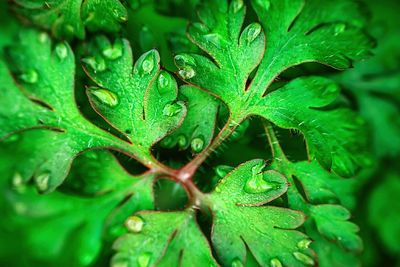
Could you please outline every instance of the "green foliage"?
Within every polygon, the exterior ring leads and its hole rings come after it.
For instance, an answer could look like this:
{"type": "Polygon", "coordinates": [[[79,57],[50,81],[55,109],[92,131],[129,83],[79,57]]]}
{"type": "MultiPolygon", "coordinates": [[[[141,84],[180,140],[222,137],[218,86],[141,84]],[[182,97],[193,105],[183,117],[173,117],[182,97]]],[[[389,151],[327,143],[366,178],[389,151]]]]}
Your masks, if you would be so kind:
{"type": "Polygon", "coordinates": [[[367,1],[373,14],[372,21],[361,2],[350,0],[323,2],[316,0],[191,0],[124,1],[114,0],[16,0],[0,4],[0,163],[1,220],[0,266],[109,266],[122,267],[177,266],[317,266],[328,267],[361,266],[390,266],[399,263],[399,209],[396,198],[400,190],[397,164],[399,152],[399,64],[397,4],[384,0],[386,7],[367,1]],[[380,23],[385,19],[396,22],[388,26],[380,23]],[[371,36],[379,43],[375,50],[371,36]]]}
{"type": "Polygon", "coordinates": [[[97,31],[101,30],[109,32],[116,32],[120,30],[120,23],[127,20],[127,10],[119,0],[53,0],[49,1],[41,0],[37,1],[31,0],[15,0],[15,11],[24,17],[30,22],[44,29],[49,30],[58,38],[68,38],[77,37],[81,39],[85,38],[85,27],[92,31],[97,31]]]}

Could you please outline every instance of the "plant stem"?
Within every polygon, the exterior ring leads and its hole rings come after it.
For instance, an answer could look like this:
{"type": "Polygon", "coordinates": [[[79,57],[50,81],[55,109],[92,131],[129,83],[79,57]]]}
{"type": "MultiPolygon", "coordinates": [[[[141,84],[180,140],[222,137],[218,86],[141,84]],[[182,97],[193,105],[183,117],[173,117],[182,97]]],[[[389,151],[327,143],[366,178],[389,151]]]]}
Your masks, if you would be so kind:
{"type": "Polygon", "coordinates": [[[278,162],[289,162],[289,161],[283,151],[277,138],[275,132],[271,123],[267,121],[264,121],[264,128],[268,139],[272,154],[274,160],[278,162]]]}
{"type": "Polygon", "coordinates": [[[236,116],[231,115],[228,120],[224,126],[218,134],[208,146],[202,151],[192,160],[178,171],[177,176],[183,181],[188,179],[190,180],[195,172],[208,157],[212,153],[231,135],[240,124],[243,119],[236,119],[236,116]]]}

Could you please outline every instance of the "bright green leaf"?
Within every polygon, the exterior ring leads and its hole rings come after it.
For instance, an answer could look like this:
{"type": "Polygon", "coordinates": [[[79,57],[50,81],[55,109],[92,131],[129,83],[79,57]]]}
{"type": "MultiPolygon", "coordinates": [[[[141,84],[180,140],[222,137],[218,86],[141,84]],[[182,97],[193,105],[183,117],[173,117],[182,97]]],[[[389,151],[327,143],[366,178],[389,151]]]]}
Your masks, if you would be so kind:
{"type": "Polygon", "coordinates": [[[194,212],[191,209],[186,211],[168,212],[141,212],[127,219],[128,228],[131,232],[118,239],[114,245],[117,252],[112,261],[112,266],[140,266],[193,266],[193,264],[201,266],[218,266],[217,262],[213,259],[210,248],[206,239],[200,230],[196,221],[194,212]]]}
{"type": "Polygon", "coordinates": [[[182,86],[180,89],[180,97],[183,101],[187,102],[188,110],[187,116],[181,126],[175,131],[164,139],[161,144],[165,147],[170,148],[177,145],[182,149],[190,148],[194,153],[198,153],[204,149],[211,141],[214,135],[214,131],[217,117],[217,113],[219,104],[215,98],[191,86],[182,86]]]}
{"type": "Polygon", "coordinates": [[[120,30],[120,23],[127,20],[127,11],[119,0],[53,0],[49,1],[41,0],[37,1],[31,0],[17,0],[14,7],[19,14],[26,18],[35,25],[45,29],[51,30],[57,38],[65,37],[69,38],[76,37],[83,39],[85,36],[85,26],[91,31],[104,30],[110,32],[115,32],[120,30]]]}
{"type": "Polygon", "coordinates": [[[304,215],[299,212],[283,208],[262,205],[277,198],[286,192],[288,186],[285,178],[280,174],[274,171],[263,171],[265,164],[263,160],[254,160],[241,165],[221,180],[210,197],[213,222],[212,241],[218,256],[223,265],[230,266],[237,262],[243,264],[247,261],[246,246],[261,266],[271,266],[274,262],[286,266],[300,266],[315,265],[313,251],[309,249],[307,245],[301,245],[307,243],[308,237],[299,231],[294,230],[302,225],[305,219],[304,215]]]}
{"type": "Polygon", "coordinates": [[[131,48],[126,40],[117,40],[113,45],[104,37],[98,37],[91,47],[91,55],[83,60],[87,65],[86,69],[89,75],[101,88],[88,88],[88,95],[95,110],[101,115],[112,125],[128,138],[132,143],[136,144],[143,153],[148,153],[153,145],[181,124],[186,113],[186,108],[183,102],[177,100],[178,89],[175,79],[167,72],[160,69],[160,59],[157,51],[151,50],[140,57],[132,68],[133,62],[131,48]],[[105,52],[111,49],[117,50],[110,56],[105,52]]]}

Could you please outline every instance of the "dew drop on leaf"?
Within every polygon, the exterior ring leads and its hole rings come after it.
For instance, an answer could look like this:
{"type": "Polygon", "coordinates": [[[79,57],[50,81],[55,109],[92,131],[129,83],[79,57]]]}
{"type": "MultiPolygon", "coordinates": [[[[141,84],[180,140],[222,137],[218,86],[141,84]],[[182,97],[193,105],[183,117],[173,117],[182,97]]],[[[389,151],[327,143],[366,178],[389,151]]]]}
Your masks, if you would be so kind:
{"type": "Polygon", "coordinates": [[[66,58],[68,54],[68,50],[65,44],[61,43],[56,46],[55,51],[58,57],[62,60],[66,58]]]}
{"type": "Polygon", "coordinates": [[[150,74],[154,68],[154,58],[153,53],[150,53],[150,54],[146,56],[142,63],[142,66],[141,66],[144,73],[150,74]]]}
{"type": "Polygon", "coordinates": [[[35,70],[31,69],[32,70],[29,70],[19,76],[21,80],[27,83],[32,84],[36,83],[38,80],[39,76],[37,72],[35,70]]]}
{"type": "Polygon", "coordinates": [[[255,165],[252,169],[252,176],[246,183],[244,187],[245,192],[252,194],[264,193],[268,191],[272,190],[276,188],[276,184],[271,183],[264,180],[264,176],[262,172],[262,171],[265,166],[265,164],[258,164],[260,165],[255,165]]]}
{"type": "Polygon", "coordinates": [[[233,12],[235,13],[239,12],[243,7],[244,5],[243,0],[233,0],[231,6],[232,4],[233,12]]]}
{"type": "Polygon", "coordinates": [[[276,258],[274,258],[270,260],[270,267],[283,267],[283,266],[280,260],[276,258]]]}
{"type": "Polygon", "coordinates": [[[299,241],[297,245],[298,248],[303,250],[309,248],[309,244],[310,245],[312,241],[308,239],[304,239],[300,241],[299,241]]]}
{"type": "Polygon", "coordinates": [[[165,137],[160,143],[160,144],[163,148],[167,148],[168,149],[173,147],[174,145],[174,139],[169,136],[165,137]]]}
{"type": "Polygon", "coordinates": [[[191,148],[193,152],[197,153],[201,152],[202,149],[203,151],[204,145],[204,140],[200,137],[196,137],[198,138],[194,138],[191,143],[191,148]]]}
{"type": "Polygon", "coordinates": [[[163,71],[164,72],[161,72],[158,78],[158,88],[160,93],[164,93],[169,87],[171,83],[171,78],[169,74],[167,72],[163,71]]]}
{"type": "Polygon", "coordinates": [[[273,184],[269,183],[263,179],[263,175],[261,174],[260,174],[250,178],[246,183],[244,188],[245,192],[252,194],[264,193],[271,190],[275,189],[275,187],[273,184]]]}
{"type": "Polygon", "coordinates": [[[242,261],[238,259],[234,259],[231,264],[231,267],[242,267],[244,266],[242,262],[240,262],[242,261]]]}
{"type": "Polygon", "coordinates": [[[98,100],[107,105],[111,107],[115,107],[118,103],[118,97],[112,92],[106,89],[90,89],[90,94],[94,95],[98,100]]]}
{"type": "Polygon", "coordinates": [[[218,34],[212,33],[214,34],[210,34],[204,35],[204,37],[207,41],[211,43],[218,48],[222,47],[221,46],[221,36],[218,34]]]}
{"type": "Polygon", "coordinates": [[[314,265],[315,263],[313,259],[309,256],[303,253],[299,252],[294,252],[293,255],[297,260],[307,265],[314,265]]]}
{"type": "Polygon", "coordinates": [[[185,148],[188,142],[187,143],[187,138],[183,135],[182,134],[178,136],[177,141],[179,147],[181,148],[185,148]]]}
{"type": "Polygon", "coordinates": [[[144,224],[144,223],[143,219],[137,216],[132,216],[128,218],[125,223],[126,226],[130,232],[138,233],[142,231],[144,224]]]}
{"type": "Polygon", "coordinates": [[[138,257],[137,262],[139,267],[148,267],[150,264],[151,258],[151,254],[149,253],[144,253],[142,254],[138,257]]]}
{"type": "Polygon", "coordinates": [[[123,259],[116,259],[118,260],[113,260],[111,264],[111,267],[129,267],[129,262],[127,260],[123,259]]]}
{"type": "Polygon", "coordinates": [[[24,183],[24,182],[22,177],[20,173],[16,172],[13,177],[12,180],[12,185],[15,187],[19,187],[25,184],[24,183]]]}
{"type": "Polygon", "coordinates": [[[40,174],[35,177],[35,182],[37,187],[40,192],[43,192],[47,190],[49,185],[49,183],[50,173],[46,172],[40,174]]]}
{"type": "Polygon", "coordinates": [[[260,24],[256,23],[254,23],[250,25],[247,30],[247,34],[246,39],[248,43],[250,43],[254,41],[260,34],[262,29],[260,24]]]}
{"type": "Polygon", "coordinates": [[[106,68],[106,64],[104,59],[103,58],[99,58],[89,57],[91,58],[86,58],[82,59],[82,61],[91,67],[94,71],[95,72],[101,72],[105,70],[106,68]]]}
{"type": "Polygon", "coordinates": [[[182,106],[177,103],[173,103],[175,104],[167,104],[164,106],[163,113],[164,116],[172,117],[180,113],[182,109],[182,106]]]}
{"type": "Polygon", "coordinates": [[[186,80],[189,79],[193,78],[196,74],[193,68],[191,67],[186,67],[183,69],[179,70],[179,72],[178,72],[181,77],[186,80]]]}
{"type": "Polygon", "coordinates": [[[105,57],[111,60],[113,60],[117,59],[122,56],[123,53],[123,49],[121,43],[117,42],[119,43],[113,44],[115,45],[111,47],[111,46],[103,50],[102,53],[105,57]]]}
{"type": "Polygon", "coordinates": [[[43,32],[39,34],[39,41],[42,43],[46,43],[49,39],[49,38],[47,34],[48,33],[43,32]]]}
{"type": "Polygon", "coordinates": [[[186,54],[182,54],[180,55],[176,55],[174,59],[178,67],[184,67],[188,65],[195,66],[196,66],[196,62],[194,58],[191,56],[186,54]]]}

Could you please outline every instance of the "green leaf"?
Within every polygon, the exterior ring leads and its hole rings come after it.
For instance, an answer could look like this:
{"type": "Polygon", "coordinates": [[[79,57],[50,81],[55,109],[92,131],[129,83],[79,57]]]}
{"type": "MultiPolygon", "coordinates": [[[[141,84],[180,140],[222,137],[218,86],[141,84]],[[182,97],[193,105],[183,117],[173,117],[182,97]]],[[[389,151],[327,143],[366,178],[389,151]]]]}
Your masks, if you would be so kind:
{"type": "Polygon", "coordinates": [[[130,151],[139,158],[145,165],[152,164],[153,159],[149,151],[145,151],[135,144],[130,144],[98,128],[85,119],[77,108],[74,97],[75,62],[73,53],[66,43],[57,44],[52,50],[52,43],[46,34],[27,29],[19,35],[18,43],[8,49],[9,68],[17,79],[18,84],[14,84],[9,74],[0,66],[0,70],[5,74],[1,77],[5,82],[2,86],[6,87],[1,93],[3,97],[0,109],[0,122],[2,126],[0,133],[0,139],[17,131],[22,131],[34,128],[44,128],[56,131],[51,137],[51,142],[45,137],[39,137],[35,146],[40,147],[26,154],[28,161],[19,167],[24,180],[29,180],[32,174],[40,192],[48,192],[53,190],[63,182],[73,159],[80,153],[88,149],[110,147],[126,151],[130,151]]]}
{"type": "MultiPolygon", "coordinates": [[[[84,197],[57,191],[46,195],[38,195],[32,187],[23,181],[16,172],[12,177],[12,185],[2,189],[5,197],[5,202],[0,203],[5,214],[0,221],[1,228],[8,224],[6,229],[19,232],[25,242],[19,244],[19,252],[26,254],[26,259],[55,264],[59,266],[87,266],[94,263],[98,257],[106,242],[110,242],[120,235],[126,232],[123,223],[128,216],[139,210],[154,208],[153,200],[152,187],[155,176],[151,174],[136,176],[129,175],[109,152],[91,151],[80,156],[74,165],[73,170],[66,180],[73,184],[79,181],[79,185],[92,193],[84,197]]],[[[8,157],[16,143],[2,144],[2,151],[8,152],[1,158],[8,157]]],[[[22,138],[28,139],[32,143],[30,132],[26,132],[22,138]]],[[[10,163],[7,176],[13,172],[13,167],[10,163]]]]}
{"type": "Polygon", "coordinates": [[[258,115],[272,121],[281,127],[299,129],[305,135],[312,158],[316,157],[324,167],[344,176],[351,176],[361,166],[367,162],[364,152],[365,139],[363,133],[362,121],[349,110],[338,108],[328,112],[321,110],[333,102],[339,94],[338,88],[326,80],[312,77],[297,80],[276,91],[265,93],[269,86],[280,73],[286,69],[302,63],[314,61],[340,68],[349,68],[351,61],[364,58],[373,44],[358,26],[362,25],[361,16],[353,2],[344,0],[319,7],[319,1],[265,1],[254,3],[267,37],[267,41],[260,25],[254,22],[241,31],[244,19],[245,9],[242,1],[236,0],[228,5],[226,1],[217,4],[208,2],[206,6],[198,11],[201,22],[194,23],[188,27],[189,38],[213,59],[195,54],[183,54],[175,57],[176,64],[180,69],[179,73],[182,79],[216,95],[224,101],[230,109],[232,126],[238,124],[248,116],[258,115]],[[250,74],[258,67],[253,79],[249,80],[250,74]],[[294,88],[298,93],[293,93],[294,88]]]}
{"type": "Polygon", "coordinates": [[[182,86],[180,89],[181,99],[188,103],[187,105],[188,111],[184,121],[178,129],[164,139],[161,144],[165,147],[170,148],[177,145],[182,149],[187,149],[189,146],[194,153],[198,153],[204,149],[211,141],[214,135],[214,131],[217,117],[218,108],[219,104],[216,99],[208,94],[190,86],[182,86]]]}
{"type": "Polygon", "coordinates": [[[312,227],[307,227],[306,225],[307,232],[314,241],[310,246],[317,253],[319,260],[319,266],[324,267],[344,267],[349,266],[360,267],[361,265],[359,255],[351,253],[344,253],[343,249],[336,243],[331,242],[323,237],[312,227]]]}
{"type": "Polygon", "coordinates": [[[141,212],[127,219],[127,226],[131,233],[125,235],[116,241],[114,248],[117,252],[112,261],[112,266],[193,266],[193,264],[201,266],[218,266],[217,262],[213,259],[210,248],[206,239],[197,225],[194,212],[190,210],[185,211],[167,212],[141,212]]]}
{"type": "Polygon", "coordinates": [[[138,59],[133,67],[132,53],[127,40],[116,40],[113,45],[104,37],[98,37],[92,45],[91,50],[92,55],[84,59],[87,73],[100,88],[89,88],[87,92],[93,108],[111,124],[123,134],[144,153],[148,153],[153,145],[181,124],[186,114],[186,108],[183,102],[177,100],[178,89],[176,81],[168,72],[161,70],[159,54],[154,50],[147,52],[138,59]]]}
{"type": "Polygon", "coordinates": [[[294,186],[289,187],[287,195],[288,207],[294,209],[304,212],[308,218],[304,225],[305,229],[305,233],[313,239],[315,244],[313,247],[318,248],[318,252],[322,251],[324,254],[318,254],[319,262],[322,266],[341,266],[342,260],[348,260],[352,262],[357,262],[354,255],[362,250],[362,241],[357,234],[359,230],[358,226],[349,221],[350,217],[350,212],[341,205],[354,206],[354,201],[351,196],[354,188],[352,181],[346,180],[324,170],[315,160],[310,162],[290,162],[286,157],[281,148],[273,129],[270,125],[266,125],[266,130],[273,153],[274,160],[269,169],[277,171],[285,175],[289,183],[294,186]],[[330,256],[329,252],[334,253],[338,258],[330,256]]]}
{"type": "Polygon", "coordinates": [[[266,118],[282,128],[297,129],[303,133],[307,142],[309,153],[319,161],[323,167],[345,177],[353,176],[360,166],[364,166],[368,163],[367,142],[367,138],[365,134],[365,122],[355,113],[349,109],[340,107],[336,108],[331,106],[338,97],[340,92],[339,88],[328,79],[316,77],[309,77],[305,78],[299,78],[294,80],[283,87],[265,96],[258,104],[251,108],[254,114],[257,114],[266,118]]]}
{"type": "Polygon", "coordinates": [[[120,30],[120,23],[127,20],[127,11],[119,0],[53,0],[49,1],[41,0],[37,1],[29,0],[17,0],[14,7],[17,12],[32,23],[44,29],[51,30],[54,35],[58,38],[66,37],[67,38],[77,37],[81,39],[85,38],[85,26],[91,31],[96,31],[101,30],[111,32],[115,32],[120,30]]]}
{"type": "Polygon", "coordinates": [[[398,241],[398,237],[400,232],[399,217],[400,205],[398,201],[393,201],[395,197],[397,197],[400,191],[400,179],[398,171],[394,170],[389,172],[385,177],[378,177],[381,179],[383,178],[382,182],[374,188],[368,199],[368,219],[370,223],[376,230],[380,239],[381,239],[386,248],[394,255],[398,255],[400,251],[400,245],[398,241]]]}
{"type": "Polygon", "coordinates": [[[331,66],[338,69],[346,69],[351,67],[353,61],[359,61],[369,54],[372,43],[371,39],[363,33],[362,28],[365,18],[361,11],[359,4],[355,1],[341,0],[322,4],[319,0],[283,0],[270,0],[266,1],[252,0],[253,6],[264,28],[267,40],[264,58],[249,90],[254,90],[262,94],[268,86],[280,73],[289,68],[305,62],[316,62],[331,66]]]}
{"type": "Polygon", "coordinates": [[[288,186],[285,178],[276,171],[263,171],[265,164],[263,160],[253,160],[241,165],[221,180],[210,197],[212,213],[214,218],[213,222],[212,241],[218,256],[222,264],[228,266],[236,264],[245,264],[248,256],[246,256],[247,247],[261,266],[301,266],[314,265],[314,253],[308,247],[308,237],[299,231],[294,230],[302,225],[305,219],[304,215],[299,212],[283,208],[268,206],[260,206],[279,197],[286,192],[288,186]]]}
{"type": "Polygon", "coordinates": [[[358,226],[348,221],[350,217],[350,212],[346,209],[341,206],[337,205],[332,205],[326,204],[324,205],[318,205],[310,207],[310,217],[312,217],[316,224],[316,226],[319,232],[330,240],[338,242],[347,250],[360,252],[362,249],[362,242],[359,236],[356,234],[359,230],[358,226]]]}
{"type": "Polygon", "coordinates": [[[293,175],[300,182],[300,186],[304,189],[305,196],[307,201],[313,204],[340,204],[349,207],[354,207],[355,203],[354,190],[355,192],[355,181],[351,179],[344,179],[323,169],[316,161],[308,162],[304,161],[302,162],[297,162],[292,165],[293,169],[293,175]]]}

